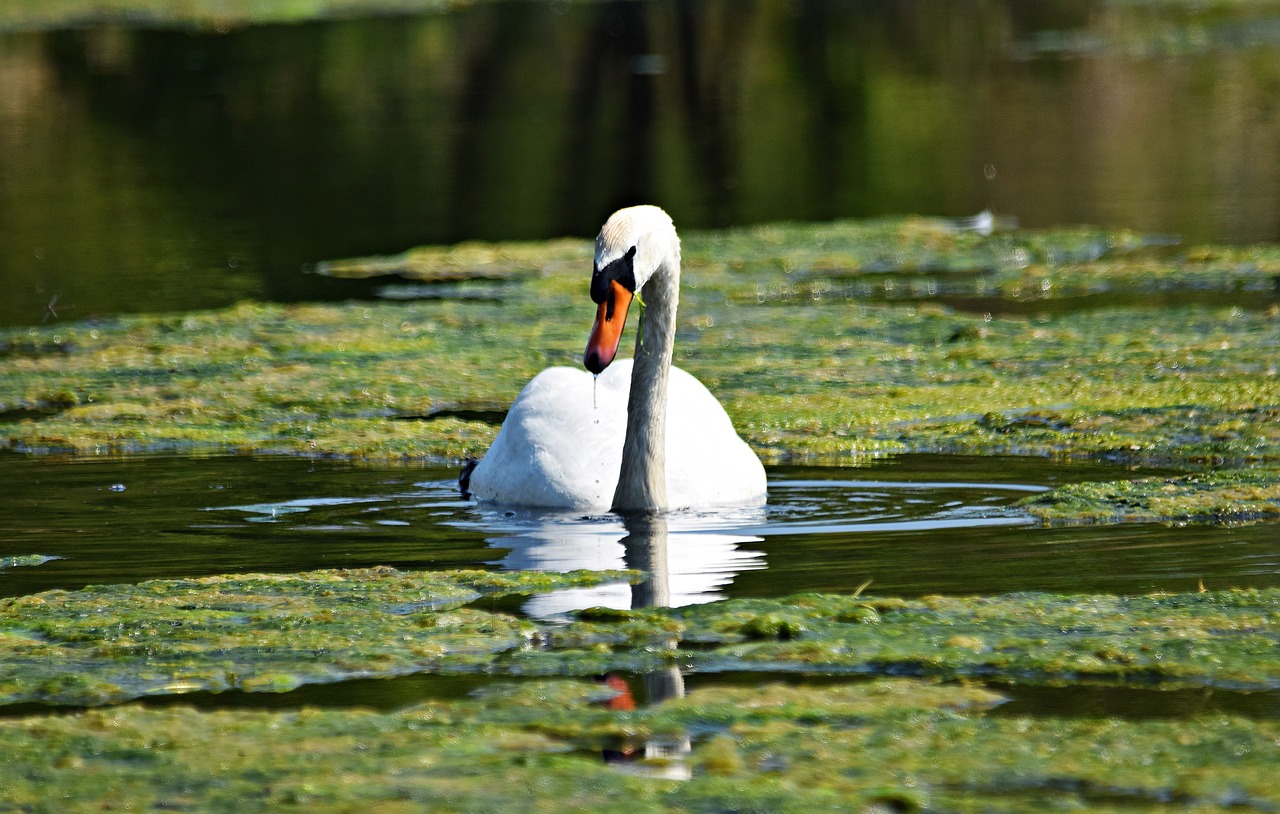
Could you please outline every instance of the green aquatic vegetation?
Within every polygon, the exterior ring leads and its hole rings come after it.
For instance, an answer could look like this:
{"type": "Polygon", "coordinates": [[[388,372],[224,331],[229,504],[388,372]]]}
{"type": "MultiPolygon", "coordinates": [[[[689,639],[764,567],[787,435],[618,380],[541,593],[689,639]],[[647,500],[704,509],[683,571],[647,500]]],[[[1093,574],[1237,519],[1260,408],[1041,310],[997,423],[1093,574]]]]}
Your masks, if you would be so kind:
{"type": "MultiPolygon", "coordinates": [[[[1280,296],[1276,276],[1280,271],[1280,256],[1273,247],[1214,247],[1173,248],[1167,238],[1085,227],[1002,231],[987,236],[940,219],[915,217],[818,223],[785,223],[711,231],[689,231],[682,239],[682,266],[697,277],[731,271],[740,284],[730,295],[743,302],[801,302],[818,299],[929,299],[942,290],[947,294],[1043,300],[1104,292],[1253,291],[1280,296]],[[849,284],[862,279],[872,281],[856,287],[849,284]]],[[[400,255],[331,261],[318,266],[318,272],[338,277],[378,277],[392,275],[426,283],[508,279],[523,275],[572,273],[591,264],[592,242],[581,238],[541,242],[475,243],[417,248],[400,255]]]]}
{"type": "Polygon", "coordinates": [[[1013,681],[1137,683],[1255,687],[1280,687],[1280,671],[1271,656],[1280,638],[1275,591],[1234,591],[1230,592],[1141,597],[1065,596],[1034,594],[965,598],[934,597],[911,601],[826,595],[801,595],[785,600],[738,600],[668,611],[680,623],[675,652],[655,647],[655,643],[674,634],[668,629],[630,640],[643,643],[638,649],[617,649],[592,626],[585,637],[572,624],[562,639],[551,638],[549,649],[511,653],[502,660],[505,669],[524,674],[556,674],[567,669],[590,673],[615,669],[648,670],[674,663],[696,671],[748,670],[925,675],[948,678],[969,676],[1000,677],[1013,681]]]}
{"type": "MultiPolygon", "coordinates": [[[[758,309],[742,309],[723,330],[733,344],[716,349],[716,362],[698,362],[723,378],[715,391],[729,397],[729,410],[754,444],[783,458],[901,450],[1099,456],[1137,461],[1206,462],[1273,459],[1280,436],[1272,418],[1279,395],[1273,364],[1264,356],[1276,346],[1278,321],[1266,315],[1191,309],[1093,311],[1033,319],[975,319],[935,308],[913,310],[836,307],[818,304],[804,307],[808,319],[805,336],[788,336],[781,318],[771,323],[758,309]]],[[[678,348],[677,353],[697,360],[700,349],[678,348]]]]}
{"type": "Polygon", "coordinates": [[[815,595],[794,596],[783,604],[799,633],[762,641],[756,624],[761,615],[778,613],[777,603],[742,600],[680,611],[687,628],[685,639],[715,646],[713,663],[752,668],[822,670],[946,676],[1003,676],[1013,680],[1183,683],[1261,687],[1276,686],[1280,673],[1269,661],[1280,634],[1274,591],[1234,591],[1183,595],[1129,597],[1028,594],[967,598],[933,597],[910,601],[815,595]],[[863,607],[876,611],[874,617],[858,613],[863,607]]]}
{"type": "Polygon", "coordinates": [[[38,566],[60,558],[55,556],[51,556],[33,554],[29,555],[6,556],[0,558],[0,570],[18,567],[33,567],[38,566]]]}
{"type": "Polygon", "coordinates": [[[839,301],[928,300],[941,296],[985,298],[993,310],[1000,310],[1000,301],[1051,301],[1104,293],[1148,296],[1154,293],[1256,292],[1265,297],[1280,298],[1280,254],[1270,245],[1244,248],[1208,246],[1183,249],[1166,237],[1082,227],[1047,230],[1004,230],[985,235],[941,219],[899,218],[873,221],[842,221],[818,224],[780,224],[714,232],[694,232],[684,238],[684,264],[696,271],[730,270],[755,286],[741,287],[732,295],[742,302],[801,304],[826,298],[839,301]]]}
{"type": "Polygon", "coordinates": [[[1053,804],[1117,811],[1137,803],[1155,810],[1196,810],[1231,805],[1268,809],[1280,803],[1273,781],[1277,722],[1209,714],[1175,720],[996,716],[1002,697],[981,687],[873,677],[914,673],[939,679],[989,678],[1008,685],[1088,681],[1147,686],[1277,687],[1280,591],[1260,590],[1135,597],[1022,595],[909,600],[853,595],[804,594],[781,600],[735,600],[676,609],[584,609],[567,624],[539,623],[484,609],[480,597],[548,591],[636,575],[400,571],[379,569],[170,580],[50,592],[0,601],[0,691],[6,703],[41,700],[84,705],[210,689],[284,693],[302,683],[423,672],[526,676],[518,681],[485,681],[468,696],[427,701],[401,710],[204,711],[131,705],[1,718],[0,784],[14,810],[165,809],[200,811],[252,808],[318,811],[507,810],[515,789],[529,810],[792,811],[868,809],[1040,811],[1053,804]],[[687,695],[680,674],[745,670],[823,677],[818,684],[742,684],[705,675],[687,695]],[[612,703],[628,675],[632,691],[650,706],[612,703]]]}
{"type": "MultiPolygon", "coordinates": [[[[65,448],[79,451],[213,448],[360,456],[458,458],[484,451],[493,435],[492,427],[465,425],[453,420],[415,421],[441,408],[499,404],[497,393],[518,388],[522,381],[519,365],[511,375],[487,368],[501,342],[462,306],[454,303],[425,312],[414,306],[277,307],[245,305],[219,312],[145,318],[71,327],[52,336],[52,344],[72,349],[68,354],[12,356],[4,360],[6,391],[0,398],[10,408],[58,407],[57,413],[10,423],[8,429],[28,432],[10,439],[27,448],[65,448]]],[[[557,325],[534,326],[534,334],[556,331],[557,325]]],[[[534,347],[554,347],[554,342],[534,340],[534,347]]]]}
{"type": "Polygon", "coordinates": [[[228,690],[275,692],[358,677],[471,672],[533,676],[593,675],[620,670],[643,672],[676,668],[705,672],[737,670],[863,674],[918,674],[946,678],[977,676],[1021,680],[1252,687],[1280,687],[1280,667],[1273,657],[1280,635],[1277,591],[1242,591],[1142,597],[1019,595],[978,598],[874,599],[851,595],[802,595],[783,600],[737,600],[683,608],[624,612],[584,611],[570,624],[538,623],[471,605],[479,596],[539,592],[626,578],[628,573],[517,574],[405,572],[381,569],[168,580],[43,593],[0,600],[0,703],[102,704],[140,696],[228,690]]]}
{"type": "MultiPolygon", "coordinates": [[[[915,245],[927,234],[942,247],[985,239],[935,224],[911,221],[762,228],[689,237],[677,359],[718,393],[748,441],[770,459],[834,458],[910,450],[1098,455],[1136,460],[1198,461],[1275,459],[1278,423],[1270,419],[1280,396],[1273,351],[1280,342],[1280,318],[1270,312],[1208,307],[1104,309],[1027,317],[980,317],[932,305],[883,305],[810,297],[781,308],[757,301],[759,289],[817,262],[803,256],[825,245],[814,234],[829,229],[828,243],[915,245]],[[721,256],[745,258],[735,270],[721,256]]],[[[495,427],[459,416],[501,412],[528,378],[549,364],[577,365],[592,309],[585,295],[588,244],[553,243],[542,260],[528,257],[529,243],[509,249],[535,269],[555,267],[508,285],[503,302],[453,301],[306,306],[242,305],[221,311],[9,330],[0,341],[11,351],[0,357],[0,414],[8,446],[20,449],[68,449],[81,452],[208,448],[380,458],[459,459],[484,453],[495,427]],[[583,253],[581,268],[556,264],[565,251],[583,253]]],[[[1029,244],[1106,246],[1127,241],[1098,232],[1081,239],[1066,231],[1023,239],[1029,244]]],[[[458,253],[442,247],[439,262],[458,253]]]]}
{"type": "Polygon", "coordinates": [[[1280,473],[1273,469],[1217,471],[1171,478],[1148,478],[1119,482],[1070,484],[1019,502],[1021,507],[1045,521],[1062,524],[1113,522],[1249,522],[1280,520],[1280,473]]]}
{"type": "MultiPolygon", "coordinates": [[[[1272,464],[1280,459],[1280,309],[1225,304],[1161,305],[1151,286],[1195,291],[1214,284],[1252,304],[1256,286],[1274,285],[1280,254],[1274,247],[1179,249],[1134,234],[1085,229],[978,234],[939,220],[907,218],[881,221],[778,225],[688,234],[675,361],[704,381],[723,403],[743,436],[766,460],[856,463],[864,456],[911,451],[1084,457],[1192,468],[1272,464]],[[1005,301],[1103,289],[1131,292],[1124,306],[1038,312],[966,314],[933,302],[876,302],[834,287],[859,278],[905,282],[924,274],[984,282],[988,296],[1005,301]]],[[[244,304],[214,312],[145,316],[17,329],[0,333],[0,443],[17,450],[68,450],[81,453],[221,450],[456,462],[482,455],[496,433],[495,422],[530,377],[549,365],[577,366],[594,307],[586,295],[590,241],[427,248],[408,253],[424,279],[505,278],[497,298],[291,306],[244,304]]]]}
{"type": "Polygon", "coordinates": [[[285,691],[306,683],[430,671],[447,662],[450,669],[465,670],[488,663],[494,654],[528,645],[539,633],[534,624],[465,606],[482,596],[541,591],[618,579],[618,573],[530,574],[400,572],[389,568],[143,582],[139,585],[92,586],[81,591],[58,591],[0,600],[0,636],[6,645],[0,660],[0,704],[21,701],[85,704],[109,703],[135,697],[206,690],[285,691]]]}
{"type": "Polygon", "coordinates": [[[1048,231],[1027,230],[1001,231],[986,235],[944,219],[911,217],[809,224],[787,223],[688,234],[683,238],[684,261],[695,269],[726,269],[741,273],[781,271],[788,275],[826,274],[834,276],[895,273],[968,272],[1009,273],[1036,262],[1056,265],[1131,253],[1152,244],[1149,238],[1133,232],[1110,232],[1086,227],[1064,228],[1048,231]]]}
{"type": "Polygon", "coordinates": [[[345,259],[325,262],[317,266],[317,273],[340,278],[366,278],[393,275],[425,283],[451,282],[469,280],[501,280],[536,273],[544,274],[578,270],[591,261],[592,244],[587,240],[567,239],[533,242],[484,243],[472,241],[449,246],[431,246],[415,248],[400,255],[345,259]]]}
{"type": "Polygon", "coordinates": [[[1266,46],[1274,42],[1274,36],[1267,24],[1278,8],[1274,0],[1110,0],[1100,5],[1088,26],[1080,29],[1038,31],[1024,47],[1028,55],[1068,57],[1151,59],[1183,58],[1206,53],[1266,46]]]}
{"type": "Polygon", "coordinates": [[[1039,811],[1060,807],[1119,812],[1138,804],[1151,811],[1213,810],[1226,806],[1271,810],[1280,802],[1273,779],[1277,723],[1209,714],[1180,722],[1007,717],[988,713],[1001,699],[985,690],[898,680],[820,687],[769,685],[749,688],[709,685],[638,710],[610,709],[601,703],[613,692],[598,684],[560,680],[493,687],[470,698],[433,701],[395,712],[305,709],[285,712],[220,711],[129,706],[79,713],[0,720],[7,755],[0,768],[8,805],[18,810],[161,809],[314,811],[519,810],[664,812],[765,811],[1039,811]]]}

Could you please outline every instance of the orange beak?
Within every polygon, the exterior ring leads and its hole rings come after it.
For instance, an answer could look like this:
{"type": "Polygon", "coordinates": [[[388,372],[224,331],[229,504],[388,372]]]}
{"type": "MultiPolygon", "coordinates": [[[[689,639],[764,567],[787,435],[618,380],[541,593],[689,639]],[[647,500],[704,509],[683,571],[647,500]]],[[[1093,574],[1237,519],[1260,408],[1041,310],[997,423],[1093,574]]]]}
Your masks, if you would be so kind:
{"type": "Polygon", "coordinates": [[[595,321],[584,353],[583,364],[592,373],[599,374],[612,362],[615,357],[633,294],[616,280],[609,283],[609,290],[604,302],[599,304],[595,321]]]}

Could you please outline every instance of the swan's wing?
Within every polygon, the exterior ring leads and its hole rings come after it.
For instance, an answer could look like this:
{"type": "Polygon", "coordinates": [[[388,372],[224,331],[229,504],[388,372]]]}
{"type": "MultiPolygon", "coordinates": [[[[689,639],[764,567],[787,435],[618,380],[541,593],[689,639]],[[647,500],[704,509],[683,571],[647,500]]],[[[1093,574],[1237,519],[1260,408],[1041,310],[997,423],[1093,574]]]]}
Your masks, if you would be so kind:
{"type": "Polygon", "coordinates": [[[631,364],[618,362],[597,378],[583,370],[557,366],[543,371],[529,382],[513,403],[497,438],[471,476],[471,491],[477,498],[515,505],[568,508],[604,511],[610,506],[620,470],[631,364]]]}
{"type": "Polygon", "coordinates": [[[671,508],[710,506],[750,505],[763,503],[766,495],[766,477],[764,469],[757,456],[737,434],[728,415],[713,394],[692,375],[672,366],[669,380],[667,435],[667,490],[671,508]]]}
{"type": "MultiPolygon", "coordinates": [[[[526,385],[511,407],[497,438],[471,476],[471,492],[479,499],[514,505],[608,511],[619,477],[632,365],[630,359],[617,361],[595,379],[585,371],[561,366],[544,370],[526,385]]],[[[726,412],[708,389],[689,373],[672,366],[669,379],[667,429],[667,493],[672,508],[761,504],[766,497],[765,471],[755,453],[738,437],[726,412]]]]}

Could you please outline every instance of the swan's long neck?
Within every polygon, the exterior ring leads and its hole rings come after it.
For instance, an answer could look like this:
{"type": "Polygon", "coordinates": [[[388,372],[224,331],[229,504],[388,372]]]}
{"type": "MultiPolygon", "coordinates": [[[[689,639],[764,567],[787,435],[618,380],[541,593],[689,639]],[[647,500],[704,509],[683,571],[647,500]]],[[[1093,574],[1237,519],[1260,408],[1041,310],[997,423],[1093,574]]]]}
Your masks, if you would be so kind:
{"type": "Polygon", "coordinates": [[[661,511],[668,507],[665,471],[665,430],[669,371],[672,359],[679,291],[680,262],[678,250],[656,270],[641,292],[645,302],[636,344],[628,407],[628,415],[619,480],[613,500],[613,509],[620,512],[661,511]]]}

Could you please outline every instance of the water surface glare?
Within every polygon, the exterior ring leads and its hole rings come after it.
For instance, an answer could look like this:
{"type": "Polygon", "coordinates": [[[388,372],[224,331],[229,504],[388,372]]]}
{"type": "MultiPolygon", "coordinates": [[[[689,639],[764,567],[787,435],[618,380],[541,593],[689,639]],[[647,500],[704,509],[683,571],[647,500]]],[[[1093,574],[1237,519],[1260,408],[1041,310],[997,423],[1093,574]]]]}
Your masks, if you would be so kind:
{"type": "MultiPolygon", "coordinates": [[[[0,557],[36,555],[55,558],[38,565],[0,568],[0,596],[158,578],[386,565],[409,569],[598,569],[652,566],[622,542],[626,531],[618,517],[503,510],[464,499],[457,493],[453,468],[367,465],[285,458],[205,457],[148,457],[80,459],[0,454],[0,477],[7,486],[0,526],[0,557]]],[[[1066,482],[1123,478],[1143,474],[1112,465],[1031,459],[912,455],[878,461],[864,468],[775,467],[770,470],[770,503],[760,510],[676,513],[670,518],[665,567],[670,605],[741,596],[777,596],[802,591],[850,592],[869,579],[879,595],[982,594],[1023,591],[1139,593],[1194,590],[1201,579],[1208,588],[1280,586],[1280,554],[1273,545],[1275,527],[1172,527],[1154,524],[1045,529],[1013,505],[1032,493],[1066,482]]],[[[527,613],[553,616],[584,604],[627,604],[633,598],[625,585],[529,599],[527,613]]]]}

